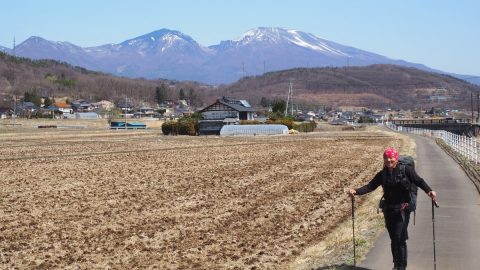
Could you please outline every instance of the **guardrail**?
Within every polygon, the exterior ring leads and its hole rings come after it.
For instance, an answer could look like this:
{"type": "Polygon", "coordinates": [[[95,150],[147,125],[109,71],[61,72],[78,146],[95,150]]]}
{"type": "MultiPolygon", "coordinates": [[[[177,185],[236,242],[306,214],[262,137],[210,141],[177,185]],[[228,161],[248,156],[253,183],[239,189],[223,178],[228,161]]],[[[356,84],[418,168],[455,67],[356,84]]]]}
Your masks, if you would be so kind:
{"type": "Polygon", "coordinates": [[[441,130],[431,130],[427,129],[398,126],[390,122],[386,122],[385,126],[395,131],[422,135],[426,136],[430,136],[442,139],[443,141],[455,151],[467,159],[477,164],[479,163],[480,147],[480,143],[474,138],[455,134],[447,131],[441,130]]]}

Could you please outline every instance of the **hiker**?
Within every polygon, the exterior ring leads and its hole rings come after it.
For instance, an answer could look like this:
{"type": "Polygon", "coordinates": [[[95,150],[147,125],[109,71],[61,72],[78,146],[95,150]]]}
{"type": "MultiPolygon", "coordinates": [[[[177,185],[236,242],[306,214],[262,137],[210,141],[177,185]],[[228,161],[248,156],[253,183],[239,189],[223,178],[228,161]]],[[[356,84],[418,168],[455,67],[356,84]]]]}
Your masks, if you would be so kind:
{"type": "Polygon", "coordinates": [[[436,201],[436,193],[427,184],[415,171],[414,169],[408,166],[404,166],[405,177],[401,176],[400,171],[400,166],[397,166],[398,162],[398,151],[391,147],[385,150],[383,154],[384,166],[382,170],[378,172],[370,182],[361,188],[348,190],[348,195],[353,198],[356,195],[362,195],[373,191],[381,185],[384,192],[384,201],[383,210],[385,222],[391,241],[391,249],[394,265],[393,269],[402,270],[407,268],[407,248],[406,241],[408,238],[407,230],[409,210],[408,210],[410,198],[410,188],[412,183],[421,188],[432,200],[436,201]]]}

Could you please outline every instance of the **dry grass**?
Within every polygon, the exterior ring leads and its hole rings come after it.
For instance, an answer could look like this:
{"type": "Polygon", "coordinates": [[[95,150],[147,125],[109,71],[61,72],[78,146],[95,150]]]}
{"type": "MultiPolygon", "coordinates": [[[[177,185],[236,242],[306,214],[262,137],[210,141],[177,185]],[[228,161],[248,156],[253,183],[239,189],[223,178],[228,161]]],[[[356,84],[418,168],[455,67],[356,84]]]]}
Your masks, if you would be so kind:
{"type": "MultiPolygon", "coordinates": [[[[94,130],[85,130],[9,132],[1,135],[0,162],[0,183],[2,190],[0,205],[0,263],[7,268],[33,269],[111,269],[307,269],[305,265],[320,265],[332,253],[331,246],[348,246],[349,238],[341,239],[338,234],[347,234],[334,229],[340,224],[348,224],[350,204],[344,193],[347,188],[365,183],[382,165],[377,157],[385,147],[402,145],[401,139],[391,134],[368,130],[362,131],[326,132],[304,135],[237,138],[162,136],[158,130],[132,131],[94,130]]],[[[343,263],[342,257],[334,256],[333,264],[343,263]]]]}

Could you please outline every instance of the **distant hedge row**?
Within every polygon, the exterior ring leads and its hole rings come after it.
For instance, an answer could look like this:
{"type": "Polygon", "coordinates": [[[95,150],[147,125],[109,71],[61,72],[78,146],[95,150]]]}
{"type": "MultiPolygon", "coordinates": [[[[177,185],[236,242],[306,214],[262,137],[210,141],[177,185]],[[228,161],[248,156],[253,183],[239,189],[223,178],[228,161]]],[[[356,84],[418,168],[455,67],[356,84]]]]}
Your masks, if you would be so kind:
{"type": "MultiPolygon", "coordinates": [[[[194,117],[184,117],[176,121],[167,121],[162,124],[161,128],[164,135],[188,135],[193,136],[198,135],[198,119],[194,117]]],[[[267,120],[265,124],[279,124],[284,125],[288,127],[288,129],[294,129],[300,132],[312,132],[317,126],[316,122],[313,121],[309,122],[303,122],[299,124],[295,124],[293,120],[289,119],[277,119],[275,120],[267,120]]],[[[246,125],[262,124],[261,122],[254,120],[242,120],[239,124],[246,125]]]]}

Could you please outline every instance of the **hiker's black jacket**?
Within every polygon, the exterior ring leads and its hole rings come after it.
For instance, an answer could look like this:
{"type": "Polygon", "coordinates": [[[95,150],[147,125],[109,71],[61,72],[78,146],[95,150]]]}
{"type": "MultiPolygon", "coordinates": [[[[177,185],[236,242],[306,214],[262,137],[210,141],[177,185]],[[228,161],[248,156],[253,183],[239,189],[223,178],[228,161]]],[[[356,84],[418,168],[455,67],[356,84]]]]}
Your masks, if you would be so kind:
{"type": "Polygon", "coordinates": [[[432,190],[423,179],[416,173],[414,169],[408,166],[404,166],[406,178],[401,176],[401,166],[399,163],[393,170],[391,174],[386,166],[374,176],[375,177],[366,185],[355,190],[357,195],[362,195],[370,192],[382,185],[384,192],[385,203],[391,205],[401,204],[410,201],[410,196],[411,182],[427,193],[432,190]]]}

